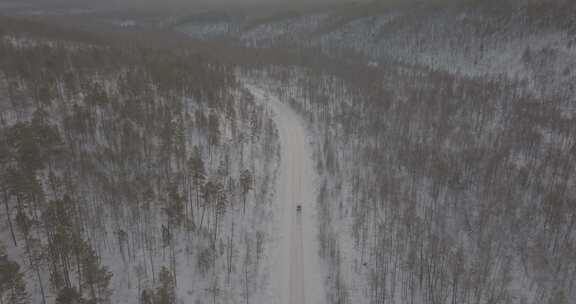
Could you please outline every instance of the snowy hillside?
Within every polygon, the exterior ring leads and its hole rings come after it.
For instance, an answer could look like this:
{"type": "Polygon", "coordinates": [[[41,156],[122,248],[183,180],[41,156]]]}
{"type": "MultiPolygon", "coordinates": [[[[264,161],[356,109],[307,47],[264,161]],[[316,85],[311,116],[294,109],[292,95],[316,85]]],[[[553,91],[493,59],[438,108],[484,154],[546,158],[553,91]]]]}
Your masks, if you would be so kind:
{"type": "Polygon", "coordinates": [[[329,270],[327,281],[328,303],[567,303],[575,296],[576,265],[573,253],[576,242],[576,211],[572,203],[575,197],[574,154],[576,147],[576,115],[567,116],[562,104],[552,99],[541,100],[527,93],[518,93],[519,88],[495,83],[487,79],[459,79],[444,73],[390,68],[384,73],[371,74],[366,69],[361,80],[353,78],[362,71],[349,71],[337,76],[306,69],[275,68],[264,71],[251,70],[246,72],[308,119],[314,138],[316,168],[320,176],[316,205],[320,220],[320,253],[329,270]]]}
{"type": "Polygon", "coordinates": [[[0,304],[329,304],[571,304],[576,295],[576,6],[568,1],[463,1],[441,0],[412,3],[394,0],[285,10],[249,9],[139,11],[135,10],[87,12],[75,14],[0,17],[0,304]]]}
{"type": "Polygon", "coordinates": [[[357,54],[368,58],[366,62],[387,62],[391,60],[433,68],[468,76],[501,75],[514,80],[529,81],[535,92],[564,97],[574,95],[573,81],[576,76],[573,72],[576,59],[576,25],[570,17],[576,12],[572,5],[556,5],[552,3],[508,6],[499,4],[456,5],[445,7],[389,8],[377,6],[373,7],[353,6],[317,12],[260,21],[256,26],[250,26],[246,18],[224,23],[217,21],[203,20],[191,26],[181,26],[181,30],[196,38],[210,39],[226,37],[236,39],[243,45],[253,47],[290,46],[300,48],[321,49],[326,55],[346,57],[348,51],[352,50],[357,54]]]}
{"type": "Polygon", "coordinates": [[[122,50],[95,41],[91,43],[57,39],[58,30],[50,38],[33,24],[21,23],[22,33],[17,22],[2,20],[11,24],[0,41],[1,108],[0,117],[2,215],[0,240],[2,265],[20,265],[2,270],[2,279],[23,276],[25,289],[15,281],[1,287],[0,294],[3,303],[74,303],[80,299],[95,303],[201,303],[209,299],[224,303],[236,303],[241,299],[264,303],[274,303],[268,282],[271,264],[269,248],[277,236],[271,233],[277,215],[273,201],[275,179],[278,168],[278,137],[269,112],[236,82],[233,74],[224,66],[169,51],[157,51],[135,48],[122,50]]]}

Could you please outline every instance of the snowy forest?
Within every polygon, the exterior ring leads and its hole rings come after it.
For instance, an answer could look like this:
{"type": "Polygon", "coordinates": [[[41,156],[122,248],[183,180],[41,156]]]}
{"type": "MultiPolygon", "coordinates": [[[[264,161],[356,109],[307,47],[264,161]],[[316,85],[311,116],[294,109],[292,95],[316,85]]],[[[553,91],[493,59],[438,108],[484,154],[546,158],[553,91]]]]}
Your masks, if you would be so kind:
{"type": "MultiPolygon", "coordinates": [[[[2,276],[1,303],[27,303],[28,294],[37,303],[136,303],[141,296],[141,303],[174,303],[176,286],[182,285],[191,297],[203,298],[230,297],[248,299],[260,283],[259,265],[271,215],[270,198],[278,146],[275,132],[267,113],[240,88],[228,68],[192,55],[135,48],[118,49],[96,43],[43,38],[44,30],[33,24],[11,22],[9,26],[23,31],[4,31],[0,47],[2,86],[1,144],[3,223],[7,223],[2,252],[2,276]],[[18,265],[10,256],[19,256],[18,265]]],[[[66,36],[55,31],[50,37],[66,36]]]]}
{"type": "Polygon", "coordinates": [[[393,1],[360,2],[256,9],[252,6],[146,11],[123,9],[0,8],[0,257],[0,304],[228,304],[572,304],[576,296],[576,21],[576,5],[568,1],[436,1],[430,3],[393,1]]]}
{"type": "Polygon", "coordinates": [[[321,214],[320,229],[321,255],[330,266],[331,303],[357,303],[367,298],[371,303],[520,303],[536,298],[536,303],[567,303],[573,295],[576,273],[573,238],[576,219],[574,208],[575,121],[573,117],[564,117],[558,102],[551,100],[543,102],[517,92],[518,87],[498,84],[487,79],[459,80],[445,73],[432,71],[407,72],[401,69],[387,69],[384,75],[364,71],[362,82],[307,70],[273,69],[257,75],[306,118],[316,137],[315,158],[317,169],[322,176],[317,202],[321,214]]]}

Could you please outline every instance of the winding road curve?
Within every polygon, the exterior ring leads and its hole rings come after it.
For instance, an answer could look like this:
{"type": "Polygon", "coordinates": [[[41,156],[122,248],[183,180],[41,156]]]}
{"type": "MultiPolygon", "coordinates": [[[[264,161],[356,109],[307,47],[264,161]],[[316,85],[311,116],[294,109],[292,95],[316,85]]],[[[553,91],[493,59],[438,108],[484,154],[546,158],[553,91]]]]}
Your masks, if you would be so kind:
{"type": "Polygon", "coordinates": [[[324,295],[324,286],[318,253],[317,222],[315,209],[316,191],[316,176],[312,159],[311,148],[307,138],[307,133],[303,121],[293,109],[259,87],[252,85],[246,85],[257,101],[270,107],[278,130],[281,148],[280,163],[280,174],[278,179],[276,195],[277,214],[279,219],[277,245],[271,277],[271,282],[275,299],[281,304],[325,304],[324,295]],[[296,208],[298,204],[302,204],[302,211],[297,213],[296,208]]]}

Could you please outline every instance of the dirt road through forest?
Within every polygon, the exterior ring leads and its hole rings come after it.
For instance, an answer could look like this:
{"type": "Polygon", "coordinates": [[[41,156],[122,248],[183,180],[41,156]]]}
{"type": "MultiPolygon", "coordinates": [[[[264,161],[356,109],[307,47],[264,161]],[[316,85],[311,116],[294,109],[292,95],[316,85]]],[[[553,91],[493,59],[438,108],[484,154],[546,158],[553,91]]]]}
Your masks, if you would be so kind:
{"type": "Polygon", "coordinates": [[[318,254],[317,221],[315,209],[316,193],[316,175],[310,147],[304,122],[292,108],[278,100],[275,96],[254,85],[246,86],[259,102],[270,107],[273,113],[274,121],[278,130],[281,148],[280,162],[280,169],[275,198],[278,205],[278,241],[275,260],[277,264],[273,267],[271,275],[271,282],[274,292],[278,294],[278,302],[282,304],[324,304],[324,287],[319,258],[318,254]],[[302,211],[297,213],[297,204],[302,205],[302,211]]]}

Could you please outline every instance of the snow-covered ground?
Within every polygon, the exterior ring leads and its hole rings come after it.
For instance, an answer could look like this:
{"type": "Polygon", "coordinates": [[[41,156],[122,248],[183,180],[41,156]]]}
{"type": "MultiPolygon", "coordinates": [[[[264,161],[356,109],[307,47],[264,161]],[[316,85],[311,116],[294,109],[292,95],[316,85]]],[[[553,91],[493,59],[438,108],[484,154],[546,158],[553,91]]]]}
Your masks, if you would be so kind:
{"type": "Polygon", "coordinates": [[[502,16],[479,9],[450,8],[413,10],[391,9],[356,15],[352,12],[327,10],[321,13],[317,12],[277,19],[273,18],[256,26],[247,26],[245,19],[238,18],[235,22],[209,21],[198,22],[181,25],[179,30],[197,39],[232,38],[247,47],[287,47],[319,50],[326,55],[341,56],[348,60],[352,52],[372,67],[400,62],[467,77],[504,77],[515,82],[527,82],[533,93],[548,96],[559,96],[571,101],[576,91],[573,85],[576,76],[574,72],[576,63],[573,25],[558,26],[562,10],[552,10],[539,17],[543,25],[530,22],[530,8],[521,5],[508,11],[502,16]]]}
{"type": "Polygon", "coordinates": [[[316,177],[312,160],[311,148],[304,124],[296,112],[277,98],[255,85],[246,85],[259,103],[267,104],[272,111],[279,135],[281,153],[280,174],[278,178],[275,201],[277,214],[281,214],[280,222],[276,224],[277,239],[274,248],[270,251],[272,267],[271,280],[274,303],[309,304],[315,304],[326,303],[325,299],[323,273],[318,252],[318,233],[317,216],[315,208],[316,186],[316,177]],[[298,204],[302,204],[302,213],[297,212],[296,208],[298,204]]]}

